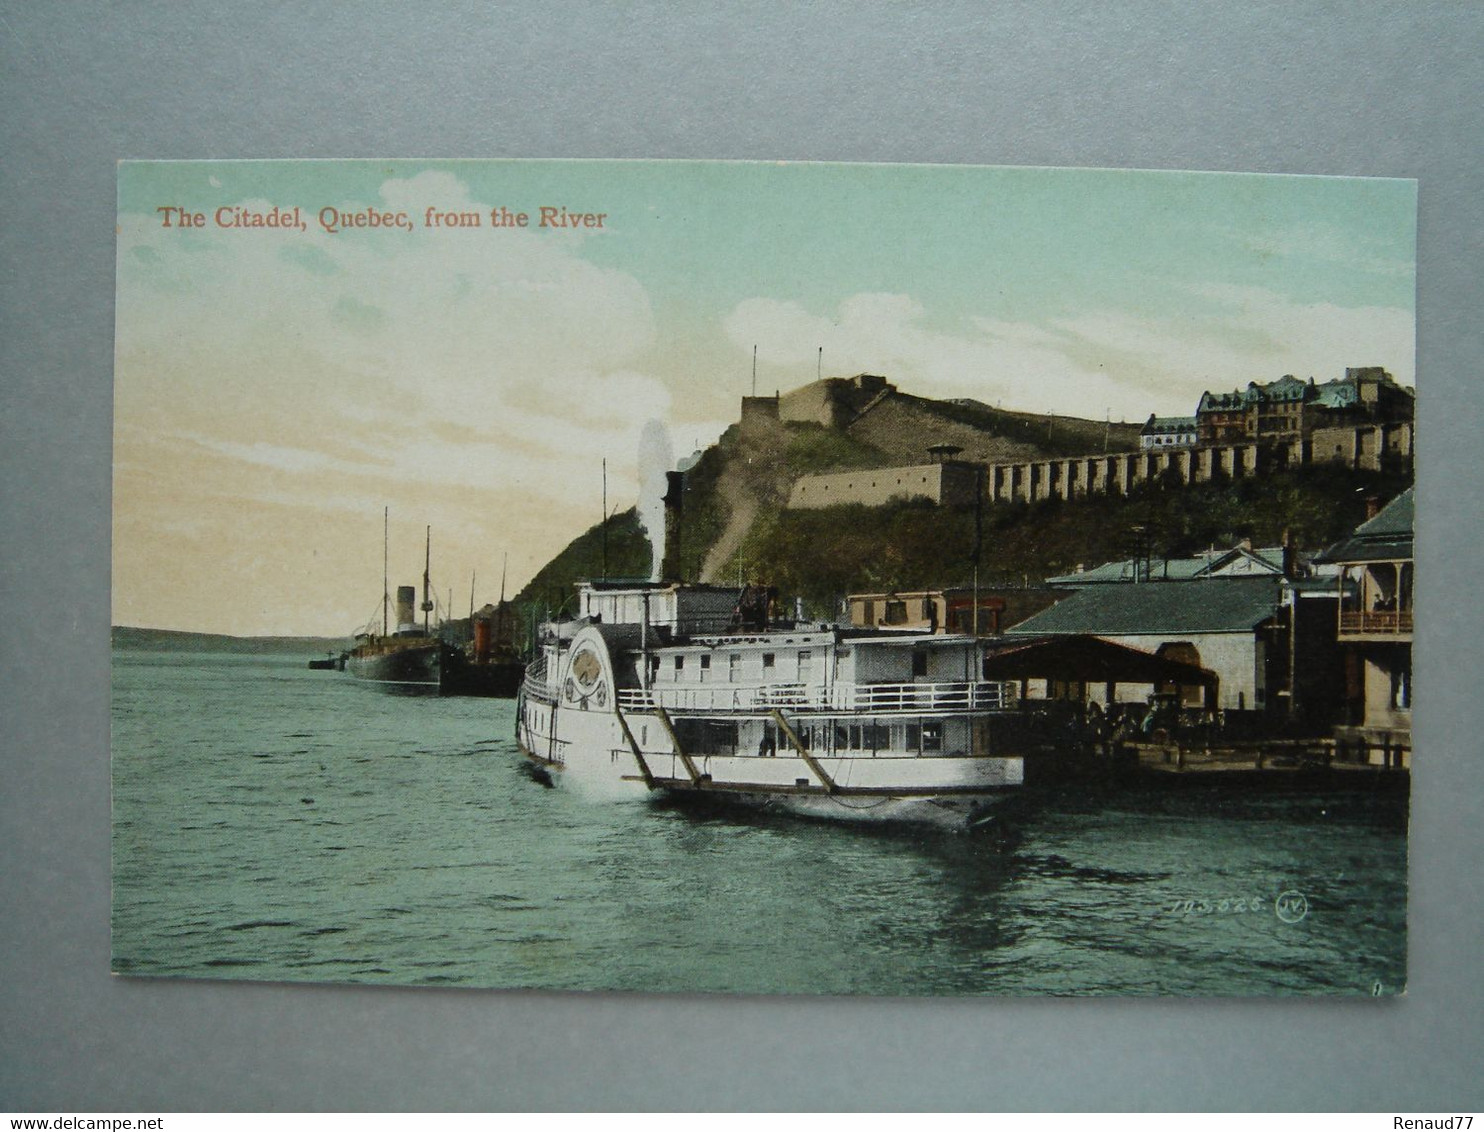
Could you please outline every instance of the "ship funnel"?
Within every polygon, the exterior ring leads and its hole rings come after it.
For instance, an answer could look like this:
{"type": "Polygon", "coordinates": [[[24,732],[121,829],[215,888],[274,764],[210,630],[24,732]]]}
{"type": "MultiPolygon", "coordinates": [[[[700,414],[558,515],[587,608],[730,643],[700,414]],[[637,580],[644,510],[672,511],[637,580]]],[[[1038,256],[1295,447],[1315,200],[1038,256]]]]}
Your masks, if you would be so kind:
{"type": "Polygon", "coordinates": [[[412,586],[398,586],[396,596],[396,623],[399,630],[415,623],[414,607],[416,600],[416,589],[412,586]]]}
{"type": "Polygon", "coordinates": [[[663,499],[665,510],[664,549],[659,579],[664,582],[681,582],[681,564],[680,559],[681,537],[682,503],[684,484],[684,473],[669,470],[666,474],[667,489],[663,499]]]}

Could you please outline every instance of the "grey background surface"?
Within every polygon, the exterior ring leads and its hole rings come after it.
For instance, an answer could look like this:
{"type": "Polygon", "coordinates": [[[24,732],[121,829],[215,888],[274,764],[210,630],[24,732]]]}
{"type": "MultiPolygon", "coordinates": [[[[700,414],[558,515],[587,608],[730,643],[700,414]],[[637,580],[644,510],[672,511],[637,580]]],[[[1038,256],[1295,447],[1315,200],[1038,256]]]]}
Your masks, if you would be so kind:
{"type": "Polygon", "coordinates": [[[1467,1109],[1481,1107],[1481,729],[1477,702],[1479,460],[1481,89],[1484,11],[1477,5],[1127,3],[622,5],[336,4],[34,5],[2,0],[0,7],[0,429],[0,717],[0,1110],[703,1108],[1467,1109]],[[108,590],[114,169],[116,159],[291,156],[756,158],[1112,166],[1400,176],[1419,178],[1420,526],[1417,771],[1413,808],[1410,993],[1400,1001],[1247,1001],[783,1000],[292,987],[112,979],[108,973],[108,590]]]}

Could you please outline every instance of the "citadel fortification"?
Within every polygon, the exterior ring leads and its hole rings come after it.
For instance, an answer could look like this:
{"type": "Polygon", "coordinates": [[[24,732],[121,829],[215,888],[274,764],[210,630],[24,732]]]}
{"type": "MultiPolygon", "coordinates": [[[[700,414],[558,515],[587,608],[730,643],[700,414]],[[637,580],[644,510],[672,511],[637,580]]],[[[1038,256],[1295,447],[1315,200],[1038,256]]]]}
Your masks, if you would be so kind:
{"type": "Polygon", "coordinates": [[[1344,377],[1320,384],[1287,375],[1269,384],[1250,383],[1246,390],[1204,395],[1191,418],[1151,418],[1137,434],[1130,425],[1001,412],[973,402],[936,402],[901,393],[887,379],[874,375],[825,379],[780,396],[743,398],[741,424],[744,433],[799,421],[837,431],[893,454],[933,452],[935,459],[798,477],[788,500],[791,508],[817,508],[846,504],[876,505],[916,498],[950,506],[972,502],[979,483],[990,501],[1065,499],[1102,493],[1125,494],[1141,483],[1158,480],[1172,485],[1261,476],[1286,469],[1324,463],[1371,471],[1410,472],[1413,463],[1415,395],[1379,366],[1347,369],[1344,377]]]}

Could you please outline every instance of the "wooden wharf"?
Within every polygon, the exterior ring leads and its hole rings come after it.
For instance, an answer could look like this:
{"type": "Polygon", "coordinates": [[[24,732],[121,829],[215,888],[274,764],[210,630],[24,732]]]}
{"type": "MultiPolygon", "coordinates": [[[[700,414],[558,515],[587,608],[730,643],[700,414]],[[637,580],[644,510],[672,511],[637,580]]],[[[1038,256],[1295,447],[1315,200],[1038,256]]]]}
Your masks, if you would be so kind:
{"type": "Polygon", "coordinates": [[[1405,773],[1410,767],[1410,746],[1393,740],[1337,740],[1333,736],[1299,739],[1269,739],[1235,742],[1190,743],[1171,739],[1159,739],[1125,742],[1121,745],[1131,764],[1141,770],[1162,774],[1216,774],[1236,772],[1260,772],[1278,774],[1321,771],[1388,773],[1405,773]]]}

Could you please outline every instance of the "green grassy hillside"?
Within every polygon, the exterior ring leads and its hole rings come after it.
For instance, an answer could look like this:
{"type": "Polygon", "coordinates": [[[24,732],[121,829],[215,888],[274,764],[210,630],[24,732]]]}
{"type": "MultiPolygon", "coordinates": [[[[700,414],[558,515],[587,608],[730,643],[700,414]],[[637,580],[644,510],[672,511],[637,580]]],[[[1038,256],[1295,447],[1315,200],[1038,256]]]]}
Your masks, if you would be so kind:
{"type": "MultiPolygon", "coordinates": [[[[603,524],[595,524],[572,542],[545,566],[537,574],[513,599],[527,620],[533,606],[539,618],[558,611],[574,597],[573,585],[578,580],[604,577],[603,524]]],[[[607,578],[648,577],[651,564],[650,546],[634,508],[612,516],[607,523],[607,578]]]]}
{"type": "MultiPolygon", "coordinates": [[[[1246,538],[1256,546],[1277,546],[1288,528],[1302,550],[1315,551],[1335,541],[1364,519],[1366,494],[1389,499],[1410,484],[1410,479],[1315,467],[1256,479],[1167,488],[1146,484],[1129,496],[985,505],[980,580],[985,585],[1035,584],[1048,576],[1131,556],[1136,526],[1145,529],[1153,558],[1188,556],[1211,546],[1225,549],[1246,538]]],[[[784,594],[803,596],[813,614],[830,615],[842,593],[957,586],[971,579],[975,528],[974,507],[945,508],[919,501],[882,507],[848,506],[817,510],[771,512],[756,522],[738,553],[744,573],[776,584],[784,594]]]]}
{"type": "MultiPolygon", "coordinates": [[[[1001,409],[970,399],[939,401],[898,393],[896,397],[922,413],[968,427],[987,436],[1035,448],[1046,458],[1091,454],[1106,451],[1129,451],[1137,449],[1143,422],[1099,421],[1082,418],[1041,414],[1001,409]]],[[[920,443],[911,454],[920,456],[920,443]]]]}
{"type": "MultiPolygon", "coordinates": [[[[792,511],[785,507],[793,482],[800,474],[888,465],[903,458],[856,433],[809,423],[766,423],[730,427],[686,475],[681,550],[683,578],[725,584],[751,580],[776,585],[786,598],[801,596],[815,615],[830,616],[845,593],[960,585],[971,579],[976,510],[935,506],[925,502],[792,511]]],[[[1340,538],[1364,518],[1365,495],[1391,499],[1410,479],[1321,466],[1252,479],[1192,485],[1143,484],[1129,495],[1040,502],[985,505],[980,580],[987,585],[1037,583],[1048,576],[1131,556],[1138,526],[1153,555],[1177,557],[1250,539],[1254,545],[1277,545],[1288,528],[1304,550],[1316,550],[1340,538]]],[[[1103,423],[1006,412],[971,403],[934,402],[897,395],[910,410],[975,428],[982,437],[1034,446],[1046,455],[1101,451],[1109,427],[1103,423]]],[[[601,530],[594,526],[569,545],[516,598],[539,616],[569,601],[575,580],[601,575],[601,530]]],[[[633,510],[609,520],[609,577],[647,577],[651,560],[649,544],[633,510]]],[[[891,436],[890,449],[925,452],[924,436],[891,436]]],[[[1114,446],[1130,443],[1136,426],[1112,425],[1114,446]]]]}

